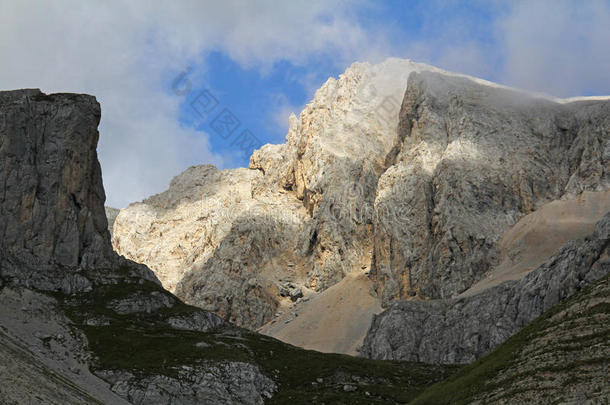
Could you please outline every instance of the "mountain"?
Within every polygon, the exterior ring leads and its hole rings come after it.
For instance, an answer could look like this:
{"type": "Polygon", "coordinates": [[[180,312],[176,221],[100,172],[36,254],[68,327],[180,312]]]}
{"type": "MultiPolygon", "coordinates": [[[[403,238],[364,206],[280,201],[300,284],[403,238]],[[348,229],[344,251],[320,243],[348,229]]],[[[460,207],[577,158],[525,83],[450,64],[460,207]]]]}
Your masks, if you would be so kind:
{"type": "Polygon", "coordinates": [[[175,178],[166,191],[117,212],[107,208],[96,150],[101,109],[92,95],[46,94],[34,89],[0,93],[0,403],[258,404],[263,403],[419,403],[516,401],[535,403],[598,401],[608,390],[607,278],[609,271],[609,214],[610,100],[603,98],[563,100],[528,93],[407,61],[392,59],[378,65],[356,64],[321,88],[299,117],[292,117],[286,144],[265,146],[253,154],[249,168],[219,170],[211,166],[193,166],[175,178]]]}
{"type": "Polygon", "coordinates": [[[161,287],[159,280],[148,268],[117,255],[112,249],[105,212],[101,172],[96,153],[100,107],[93,96],[72,94],[44,94],[37,90],[0,91],[0,343],[0,403],[85,404],[95,403],[116,404],[235,404],[336,402],[337,398],[348,398],[355,403],[405,402],[413,398],[427,386],[449,375],[455,368],[414,363],[385,362],[306,351],[232,325],[217,315],[185,304],[161,287]]]}
{"type": "Polygon", "coordinates": [[[325,290],[339,281],[354,269],[370,264],[372,206],[377,179],[384,169],[384,158],[391,148],[400,104],[409,73],[426,66],[406,61],[393,60],[378,66],[356,64],[337,80],[331,79],[320,89],[298,119],[292,115],[286,144],[266,146],[252,155],[250,169],[218,170],[208,166],[193,167],[175,178],[167,191],[122,210],[115,223],[114,246],[119,253],[140,262],[147,262],[169,289],[188,302],[218,313],[239,325],[256,328],[270,321],[278,311],[288,311],[292,304],[288,297],[290,290],[299,289],[305,295],[325,290]],[[350,197],[350,206],[342,203],[346,196],[350,197]]]}
{"type": "MultiPolygon", "coordinates": [[[[355,63],[336,79],[328,79],[298,117],[292,115],[285,145],[267,145],[252,154],[249,169],[218,170],[209,166],[192,167],[174,179],[168,190],[122,210],[115,221],[114,246],[118,253],[149,266],[167,288],[188,303],[209,310],[237,324],[312,350],[355,354],[367,335],[372,342],[381,329],[368,330],[375,315],[387,316],[402,301],[442,306],[458,297],[486,291],[507,280],[518,280],[545,263],[569,241],[587,236],[610,208],[610,136],[610,101],[606,98],[559,99],[514,89],[405,60],[390,59],[378,65],[355,63]]],[[[489,341],[460,356],[443,356],[445,362],[468,362],[485,353],[541,312],[526,313],[489,341]]],[[[430,358],[420,352],[380,355],[381,348],[367,348],[361,353],[378,358],[430,358]]],[[[459,342],[447,341],[447,350],[452,351],[459,342]]]]}

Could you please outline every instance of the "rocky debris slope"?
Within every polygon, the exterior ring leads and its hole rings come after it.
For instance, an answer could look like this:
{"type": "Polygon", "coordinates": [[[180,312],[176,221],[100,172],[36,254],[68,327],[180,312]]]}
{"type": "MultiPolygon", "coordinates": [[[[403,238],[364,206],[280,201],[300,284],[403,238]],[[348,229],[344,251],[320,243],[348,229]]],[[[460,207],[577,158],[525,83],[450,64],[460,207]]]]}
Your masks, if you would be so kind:
{"type": "MultiPolygon", "coordinates": [[[[82,404],[86,403],[97,404],[101,403],[77,386],[47,368],[25,347],[19,342],[12,339],[0,331],[0,379],[0,398],[4,404],[37,403],[72,404],[82,404]],[[24,384],[27,380],[31,384],[24,384]]],[[[116,403],[120,403],[120,397],[115,397],[116,403]]]]}
{"type": "Polygon", "coordinates": [[[349,274],[338,283],[318,294],[309,294],[302,298],[297,299],[294,305],[280,310],[278,316],[257,331],[289,343],[307,349],[330,353],[343,353],[351,355],[358,355],[357,349],[361,346],[370,326],[374,314],[378,314],[382,309],[378,301],[370,293],[371,283],[365,272],[349,274]]]}
{"type": "Polygon", "coordinates": [[[0,92],[0,304],[0,340],[7,343],[0,351],[4,361],[0,369],[0,380],[15,385],[0,389],[0,402],[18,401],[36,395],[27,387],[41,387],[35,401],[43,403],[105,403],[164,404],[177,403],[260,404],[270,399],[278,403],[295,402],[336,402],[337,398],[347,396],[354,403],[404,402],[413,398],[425,387],[449,374],[452,367],[388,363],[305,351],[231,325],[217,315],[185,304],[161,287],[158,280],[148,268],[118,256],[112,251],[104,209],[104,194],[95,150],[98,136],[99,106],[93,97],[82,95],[45,95],[36,90],[0,92]],[[15,363],[24,366],[14,373],[15,363]]]}
{"type": "Polygon", "coordinates": [[[0,373],[1,386],[0,393],[0,403],[14,404],[29,403],[58,404],[110,403],[115,404],[128,404],[125,400],[112,392],[106,383],[89,370],[91,355],[87,349],[86,338],[82,332],[72,327],[72,322],[59,307],[56,299],[43,293],[13,285],[0,289],[0,339],[2,343],[0,351],[1,362],[0,373]]]}
{"type": "Polygon", "coordinates": [[[194,167],[177,177],[166,192],[122,210],[115,223],[114,248],[126,257],[150,266],[165,286],[187,302],[215,312],[240,325],[257,329],[292,304],[282,292],[286,282],[304,291],[323,292],[350,274],[368,270],[375,286],[370,295],[386,306],[395,299],[417,300],[455,297],[491,273],[501,260],[500,239],[521,218],[553,200],[575,198],[584,191],[602,192],[610,187],[607,165],[610,158],[610,100],[560,100],[534,95],[407,61],[392,59],[378,65],[355,63],[336,79],[328,79],[298,117],[291,116],[285,145],[266,145],[252,155],[249,169],[219,171],[209,166],[194,167]]]}
{"type": "Polygon", "coordinates": [[[512,404],[516,403],[541,404],[605,404],[610,396],[610,381],[608,370],[610,355],[610,276],[607,275],[551,309],[491,353],[478,361],[462,369],[459,373],[445,381],[432,387],[415,400],[412,404],[512,404]]]}
{"type": "Polygon", "coordinates": [[[596,224],[610,209],[610,190],[598,192],[584,192],[575,198],[560,200],[556,200],[542,206],[535,211],[523,217],[503,235],[498,245],[499,257],[499,264],[482,279],[460,295],[459,297],[471,295],[510,280],[518,280],[531,271],[537,268],[569,241],[575,239],[581,239],[593,233],[596,224]]]}
{"type": "Polygon", "coordinates": [[[362,348],[362,354],[370,358],[417,361],[432,363],[470,363],[490,351],[557,303],[573,294],[587,284],[610,273],[610,211],[597,224],[593,234],[581,241],[571,241],[542,265],[519,281],[510,281],[468,297],[450,300],[414,301],[399,301],[392,303],[388,309],[374,318],[362,348]]]}

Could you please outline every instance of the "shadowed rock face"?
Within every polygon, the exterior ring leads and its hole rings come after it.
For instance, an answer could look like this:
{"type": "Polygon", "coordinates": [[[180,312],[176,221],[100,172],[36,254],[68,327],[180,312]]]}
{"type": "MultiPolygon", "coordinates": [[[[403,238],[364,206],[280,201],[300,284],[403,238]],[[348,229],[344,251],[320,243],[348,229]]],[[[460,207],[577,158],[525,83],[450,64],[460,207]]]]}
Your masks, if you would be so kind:
{"type": "Polygon", "coordinates": [[[598,222],[594,233],[583,240],[570,242],[541,266],[520,280],[507,282],[469,297],[449,300],[415,301],[399,301],[392,303],[386,311],[375,317],[366,337],[361,352],[365,356],[377,359],[406,360],[433,363],[467,363],[472,362],[503,342],[520,329],[562,300],[573,294],[584,286],[610,273],[610,212],[598,222]]]}
{"type": "Polygon", "coordinates": [[[69,267],[97,267],[108,264],[108,259],[113,255],[108,235],[106,218],[103,205],[105,198],[96,150],[98,138],[97,126],[100,119],[100,107],[94,97],[86,95],[64,94],[46,95],[37,90],[20,90],[0,93],[0,239],[7,253],[25,260],[41,264],[56,264],[69,267]]]}

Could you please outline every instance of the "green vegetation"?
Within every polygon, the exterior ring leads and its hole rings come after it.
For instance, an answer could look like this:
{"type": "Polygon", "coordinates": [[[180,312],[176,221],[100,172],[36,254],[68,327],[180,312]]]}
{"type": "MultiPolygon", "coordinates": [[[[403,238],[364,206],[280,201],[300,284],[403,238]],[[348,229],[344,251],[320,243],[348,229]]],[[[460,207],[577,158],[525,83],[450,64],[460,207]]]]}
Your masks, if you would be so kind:
{"type": "Polygon", "coordinates": [[[278,384],[279,389],[268,403],[334,403],[370,404],[375,403],[408,403],[431,384],[449,376],[458,367],[429,365],[414,363],[380,361],[335,354],[326,354],[302,349],[235,327],[225,327],[209,333],[177,330],[167,324],[166,319],[171,316],[185,316],[201,310],[184,304],[152,282],[137,282],[97,286],[89,293],[68,296],[58,295],[63,308],[71,319],[86,335],[95,358],[93,367],[100,370],[123,369],[142,376],[154,374],[177,376],[183,364],[193,366],[212,361],[241,361],[257,364],[265,374],[278,384]],[[108,307],[110,301],[159,291],[175,301],[175,306],[154,311],[122,315],[118,314],[108,307]],[[355,387],[355,391],[345,391],[345,385],[355,387]]]}

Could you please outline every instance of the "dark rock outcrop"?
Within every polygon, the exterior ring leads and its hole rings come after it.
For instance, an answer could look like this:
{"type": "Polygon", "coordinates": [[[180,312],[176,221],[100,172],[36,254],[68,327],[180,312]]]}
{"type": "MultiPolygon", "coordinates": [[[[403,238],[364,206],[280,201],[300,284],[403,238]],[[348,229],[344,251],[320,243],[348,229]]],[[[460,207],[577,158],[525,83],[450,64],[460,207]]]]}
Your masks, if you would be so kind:
{"type": "Polygon", "coordinates": [[[72,268],[80,266],[95,267],[109,264],[108,259],[112,254],[103,205],[105,198],[101,177],[101,169],[97,159],[96,149],[98,138],[97,126],[101,115],[99,105],[93,96],[68,94],[45,95],[38,90],[0,92],[1,123],[0,128],[0,238],[7,253],[41,264],[56,264],[72,268]]]}
{"type": "Polygon", "coordinates": [[[105,195],[96,149],[99,136],[97,129],[101,114],[99,105],[94,96],[73,94],[44,94],[37,89],[0,92],[0,275],[16,284],[33,287],[43,290],[62,291],[69,293],[91,290],[91,281],[79,273],[84,269],[100,269],[92,275],[98,279],[111,278],[114,272],[101,269],[126,268],[135,276],[157,281],[155,275],[146,267],[119,257],[112,248],[104,206],[105,195]]]}

